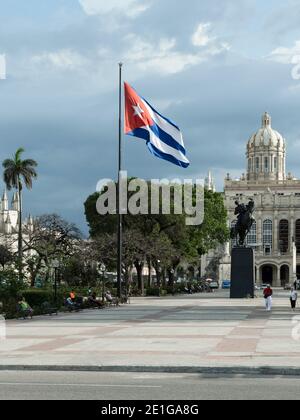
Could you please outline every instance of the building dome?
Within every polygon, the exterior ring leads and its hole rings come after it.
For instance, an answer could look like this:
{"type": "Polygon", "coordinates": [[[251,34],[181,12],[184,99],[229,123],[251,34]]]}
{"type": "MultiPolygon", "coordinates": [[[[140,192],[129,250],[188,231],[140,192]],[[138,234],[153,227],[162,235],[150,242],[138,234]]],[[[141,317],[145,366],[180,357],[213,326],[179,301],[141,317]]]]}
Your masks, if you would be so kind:
{"type": "Polygon", "coordinates": [[[286,177],[285,169],[286,165],[286,143],[283,136],[272,128],[271,117],[267,112],[262,115],[262,127],[249,139],[247,147],[248,171],[248,180],[265,182],[268,181],[284,181],[286,177]]]}
{"type": "Polygon", "coordinates": [[[271,123],[271,116],[266,112],[262,118],[262,126],[250,139],[248,143],[249,148],[262,146],[277,147],[283,149],[286,143],[284,137],[278,132],[272,128],[271,123]]]}

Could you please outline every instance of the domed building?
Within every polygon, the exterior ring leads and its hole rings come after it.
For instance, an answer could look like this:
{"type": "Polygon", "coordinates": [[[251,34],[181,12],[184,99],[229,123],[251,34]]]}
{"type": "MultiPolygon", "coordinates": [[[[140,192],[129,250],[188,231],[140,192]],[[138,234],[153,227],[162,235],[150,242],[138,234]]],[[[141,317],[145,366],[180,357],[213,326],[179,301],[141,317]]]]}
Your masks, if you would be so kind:
{"type": "MultiPolygon", "coordinates": [[[[272,128],[272,120],[269,114],[265,113],[262,118],[262,126],[249,140],[247,146],[247,172],[239,179],[232,180],[229,173],[226,178],[224,190],[226,207],[228,211],[230,225],[233,226],[236,220],[234,213],[236,199],[246,204],[250,198],[254,199],[256,207],[255,216],[256,221],[247,239],[248,245],[254,248],[256,252],[256,283],[269,283],[275,286],[283,286],[288,283],[293,283],[297,275],[300,280],[300,181],[286,173],[286,142],[283,136],[272,128]]],[[[229,273],[228,254],[221,265],[223,272],[227,262],[226,274],[228,278],[229,273]]]]}
{"type": "Polygon", "coordinates": [[[268,182],[271,181],[285,181],[286,153],[286,144],[285,140],[281,134],[273,129],[271,125],[271,116],[265,113],[262,118],[262,128],[257,131],[250,139],[247,146],[248,170],[248,175],[247,177],[248,181],[268,182]]]}

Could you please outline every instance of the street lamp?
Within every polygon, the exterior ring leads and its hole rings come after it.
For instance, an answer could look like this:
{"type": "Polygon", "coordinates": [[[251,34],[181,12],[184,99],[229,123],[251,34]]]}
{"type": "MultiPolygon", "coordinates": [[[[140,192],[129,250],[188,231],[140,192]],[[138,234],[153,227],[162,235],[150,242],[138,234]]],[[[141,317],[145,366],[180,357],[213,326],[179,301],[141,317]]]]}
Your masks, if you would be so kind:
{"type": "Polygon", "coordinates": [[[161,261],[159,260],[157,260],[157,271],[158,279],[157,277],[158,293],[158,297],[160,297],[161,279],[160,277],[161,273],[161,269],[160,265],[161,261]]]}
{"type": "Polygon", "coordinates": [[[172,295],[176,294],[175,293],[175,286],[174,281],[175,281],[174,277],[175,271],[173,268],[169,270],[171,277],[172,291],[172,295]]]}
{"type": "Polygon", "coordinates": [[[100,264],[99,269],[100,272],[102,277],[102,300],[104,303],[105,299],[105,278],[106,266],[104,264],[100,264]]]}
{"type": "Polygon", "coordinates": [[[57,292],[58,274],[58,269],[59,271],[60,264],[59,260],[55,259],[52,263],[52,267],[54,268],[54,300],[56,307],[57,305],[57,292]]]}

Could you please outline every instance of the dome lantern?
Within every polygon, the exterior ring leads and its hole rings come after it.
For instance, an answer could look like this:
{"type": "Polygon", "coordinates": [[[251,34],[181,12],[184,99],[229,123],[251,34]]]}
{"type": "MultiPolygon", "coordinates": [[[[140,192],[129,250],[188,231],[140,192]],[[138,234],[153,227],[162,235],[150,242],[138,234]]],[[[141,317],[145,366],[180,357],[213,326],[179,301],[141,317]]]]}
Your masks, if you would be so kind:
{"type": "Polygon", "coordinates": [[[271,124],[272,120],[270,115],[266,112],[265,112],[262,118],[262,128],[271,128],[271,124]]]}

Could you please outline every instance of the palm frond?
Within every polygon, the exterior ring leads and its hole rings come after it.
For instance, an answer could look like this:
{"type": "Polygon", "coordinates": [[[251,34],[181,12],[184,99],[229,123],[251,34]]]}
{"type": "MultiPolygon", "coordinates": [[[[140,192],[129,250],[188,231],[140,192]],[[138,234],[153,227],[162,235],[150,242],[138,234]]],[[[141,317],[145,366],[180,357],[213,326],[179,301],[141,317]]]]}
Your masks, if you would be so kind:
{"type": "Polygon", "coordinates": [[[15,154],[15,163],[16,163],[21,161],[21,156],[25,151],[25,149],[21,147],[22,148],[17,149],[16,153],[15,154]]]}
{"type": "Polygon", "coordinates": [[[37,178],[37,173],[36,169],[35,169],[38,165],[36,161],[32,159],[26,159],[22,161],[21,157],[25,150],[23,148],[19,148],[16,152],[13,159],[8,159],[4,160],[2,165],[4,169],[3,176],[4,181],[6,185],[9,190],[13,188],[18,189],[18,188],[22,189],[22,180],[28,189],[32,188],[33,179],[37,178]]]}
{"type": "Polygon", "coordinates": [[[8,169],[8,168],[16,166],[15,165],[15,164],[14,160],[10,159],[7,159],[3,161],[2,165],[4,169],[8,169]]]}
{"type": "Polygon", "coordinates": [[[31,159],[27,159],[23,161],[22,162],[22,166],[25,167],[37,167],[38,165],[38,164],[35,160],[31,159]]]}

